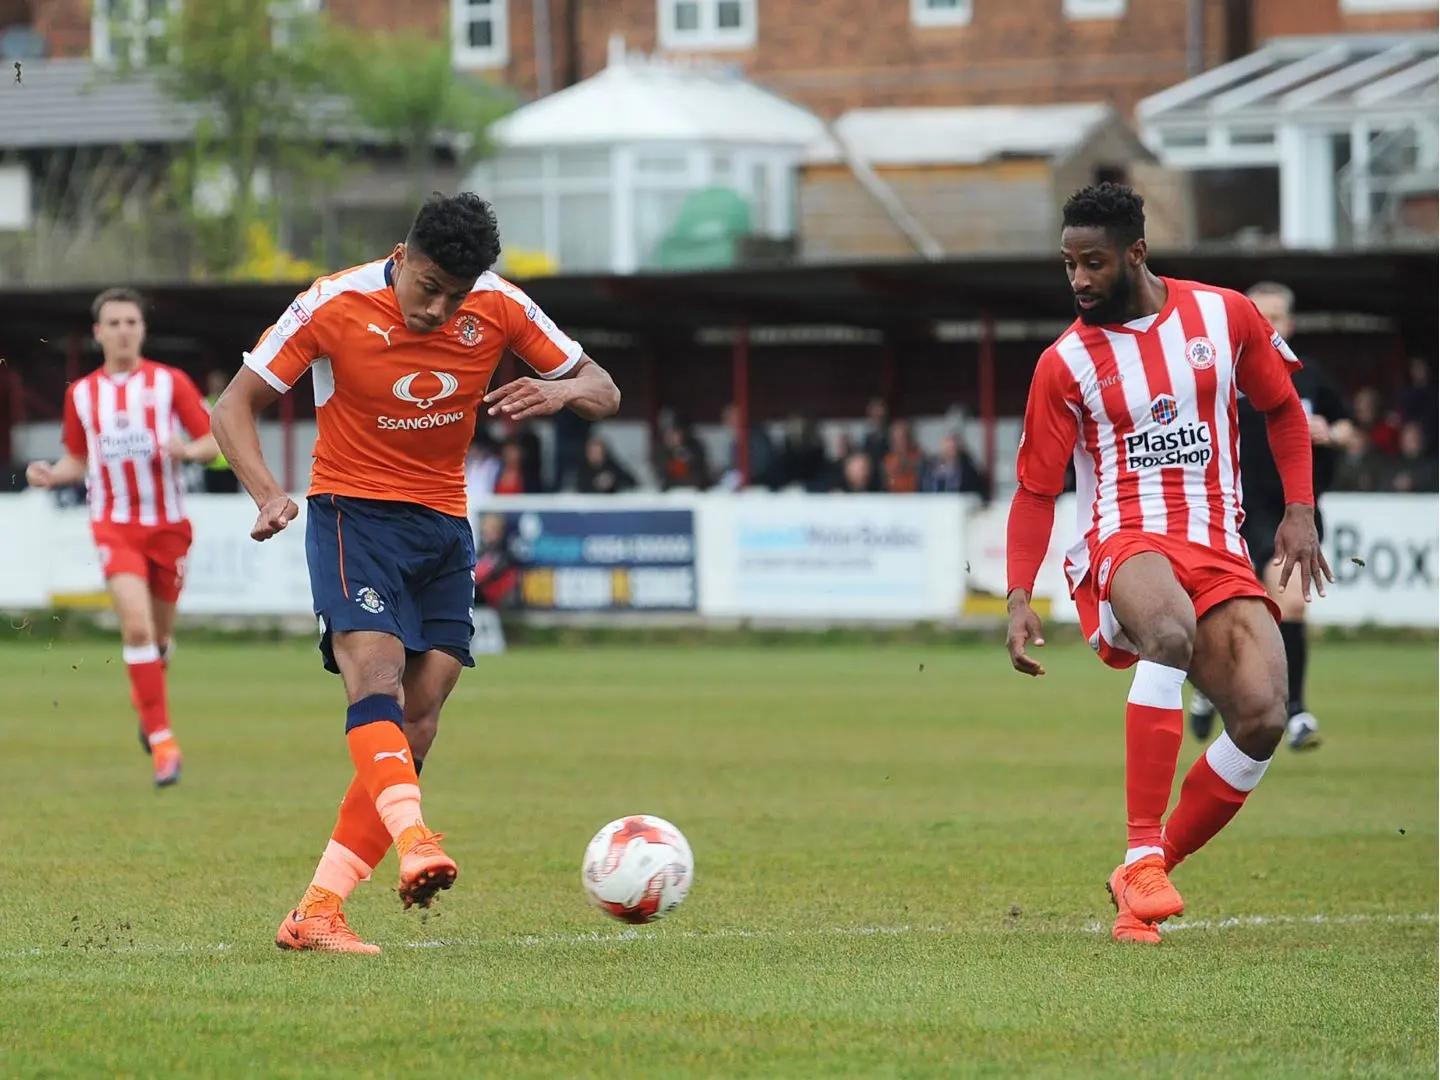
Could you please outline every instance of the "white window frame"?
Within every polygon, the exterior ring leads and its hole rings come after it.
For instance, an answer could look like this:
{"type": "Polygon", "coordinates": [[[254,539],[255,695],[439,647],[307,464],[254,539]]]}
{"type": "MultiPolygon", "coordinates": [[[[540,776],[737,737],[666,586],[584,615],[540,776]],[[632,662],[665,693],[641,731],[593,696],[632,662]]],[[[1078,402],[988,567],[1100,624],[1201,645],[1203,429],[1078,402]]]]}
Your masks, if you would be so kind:
{"type": "Polygon", "coordinates": [[[1126,0],[1064,0],[1063,13],[1067,19],[1076,21],[1087,20],[1116,19],[1125,16],[1127,5],[1126,0]]]}
{"type": "Polygon", "coordinates": [[[914,26],[927,28],[932,27],[968,26],[973,16],[973,0],[961,0],[955,8],[931,8],[927,0],[911,0],[911,21],[914,26]]]}
{"type": "MultiPolygon", "coordinates": [[[[176,10],[178,0],[168,0],[166,15],[154,18],[145,18],[144,14],[149,0],[120,0],[131,9],[127,24],[142,32],[132,36],[129,62],[138,67],[147,64],[145,45],[148,40],[164,33],[166,18],[176,10]]],[[[91,59],[98,64],[112,64],[118,60],[111,47],[111,27],[108,12],[109,0],[94,0],[92,8],[92,20],[91,59]]]]}
{"type": "Polygon", "coordinates": [[[718,12],[721,0],[659,0],[656,6],[658,21],[658,38],[661,49],[679,51],[718,51],[754,48],[758,38],[758,0],[738,0],[741,19],[740,27],[722,28],[718,26],[718,12]],[[696,3],[699,11],[699,24],[698,29],[682,31],[675,27],[676,7],[683,2],[696,3]]]}
{"type": "Polygon", "coordinates": [[[452,63],[458,69],[494,69],[507,67],[509,63],[508,0],[490,0],[492,31],[492,44],[485,48],[473,48],[468,45],[468,34],[472,13],[470,0],[450,0],[451,15],[452,63]]]}

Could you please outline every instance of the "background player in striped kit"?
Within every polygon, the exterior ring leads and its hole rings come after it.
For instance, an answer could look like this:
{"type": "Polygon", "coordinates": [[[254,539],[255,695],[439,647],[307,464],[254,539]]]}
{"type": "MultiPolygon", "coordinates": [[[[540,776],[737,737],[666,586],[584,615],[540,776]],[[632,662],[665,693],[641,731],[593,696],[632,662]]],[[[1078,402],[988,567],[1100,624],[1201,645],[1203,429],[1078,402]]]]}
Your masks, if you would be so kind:
{"type": "Polygon", "coordinates": [[[27,468],[27,483],[38,488],[63,487],[85,480],[94,540],[120,626],[133,706],[139,715],[142,745],[151,755],[156,786],[168,786],[179,780],[181,757],[168,714],[165,670],[172,644],[177,602],[183,587],[186,558],[194,535],[184,507],[182,463],[211,461],[219,451],[210,430],[209,412],[195,383],[181,370],[146,359],[140,352],[146,333],[141,294],[125,287],[101,292],[92,305],[93,333],[103,352],[102,366],[67,388],[63,425],[64,456],[54,464],[35,462],[27,468]]]}
{"type": "Polygon", "coordinates": [[[1127,186],[1103,184],[1076,192],[1063,208],[1062,252],[1079,318],[1040,358],[1031,386],[1018,458],[1018,487],[1010,513],[1007,547],[1011,662],[1022,674],[1043,675],[1026,646],[1043,644],[1043,630],[1029,601],[1053,526],[1054,506],[1073,456],[1077,479],[1077,536],[1064,565],[1084,633],[1101,659],[1112,668],[1136,668],[1126,710],[1127,850],[1108,883],[1118,913],[1111,935],[1117,940],[1159,943],[1158,924],[1185,909],[1168,873],[1228,823],[1263,776],[1286,726],[1286,670],[1277,609],[1254,574],[1240,529],[1237,389],[1266,417],[1268,437],[1281,472],[1286,504],[1274,541],[1282,585],[1298,569],[1304,597],[1328,575],[1314,520],[1309,424],[1289,375],[1298,361],[1248,298],[1230,290],[1156,276],[1146,265],[1143,200],[1127,186]],[[1181,689],[1187,675],[1218,707],[1226,728],[1189,771],[1174,812],[1165,819],[1185,725],[1181,689]]]}

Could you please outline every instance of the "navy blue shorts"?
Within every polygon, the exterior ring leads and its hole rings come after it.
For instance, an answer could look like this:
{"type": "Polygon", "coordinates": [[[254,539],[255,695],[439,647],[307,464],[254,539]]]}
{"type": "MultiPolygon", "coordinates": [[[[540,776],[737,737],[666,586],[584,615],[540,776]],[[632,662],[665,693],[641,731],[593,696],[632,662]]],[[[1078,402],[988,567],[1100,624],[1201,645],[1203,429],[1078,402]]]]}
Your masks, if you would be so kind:
{"type": "Polygon", "coordinates": [[[466,518],[453,517],[420,505],[323,494],[309,497],[306,522],[306,547],[314,610],[323,625],[320,647],[326,670],[338,673],[332,646],[333,632],[374,631],[398,636],[409,654],[443,650],[470,668],[476,555],[472,527],[466,518]]]}

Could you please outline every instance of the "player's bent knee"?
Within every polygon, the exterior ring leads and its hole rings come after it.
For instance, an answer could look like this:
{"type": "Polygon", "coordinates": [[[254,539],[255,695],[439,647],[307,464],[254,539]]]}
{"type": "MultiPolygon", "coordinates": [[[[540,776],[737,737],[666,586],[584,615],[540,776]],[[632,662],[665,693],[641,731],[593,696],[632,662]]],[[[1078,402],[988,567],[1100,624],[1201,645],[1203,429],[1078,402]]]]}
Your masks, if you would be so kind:
{"type": "Polygon", "coordinates": [[[1289,590],[1278,599],[1282,620],[1289,622],[1304,622],[1307,610],[1302,594],[1297,590],[1289,590]]]}
{"type": "Polygon", "coordinates": [[[1245,681],[1234,690],[1225,715],[1232,739],[1241,750],[1257,760],[1267,759],[1273,752],[1285,734],[1287,722],[1286,689],[1283,682],[1267,677],[1245,681]]]}
{"type": "Polygon", "coordinates": [[[352,697],[356,701],[372,696],[381,695],[395,699],[403,707],[405,696],[401,670],[394,665],[387,662],[363,664],[355,674],[351,688],[352,697]]]}
{"type": "Polygon", "coordinates": [[[1156,618],[1153,622],[1140,636],[1139,646],[1142,657],[1165,665],[1188,671],[1193,653],[1195,634],[1194,623],[1168,614],[1156,618]]]}
{"type": "Polygon", "coordinates": [[[373,723],[390,722],[403,729],[404,711],[397,696],[393,694],[374,693],[359,699],[349,706],[346,717],[346,734],[355,729],[373,723]]]}
{"type": "Polygon", "coordinates": [[[137,625],[122,624],[121,631],[122,645],[127,648],[141,648],[156,644],[154,635],[150,627],[142,623],[137,625]]]}
{"type": "Polygon", "coordinates": [[[1286,731],[1286,709],[1283,703],[1268,708],[1262,712],[1238,715],[1232,720],[1226,716],[1232,741],[1247,755],[1257,760],[1266,760],[1273,755],[1286,731]]]}

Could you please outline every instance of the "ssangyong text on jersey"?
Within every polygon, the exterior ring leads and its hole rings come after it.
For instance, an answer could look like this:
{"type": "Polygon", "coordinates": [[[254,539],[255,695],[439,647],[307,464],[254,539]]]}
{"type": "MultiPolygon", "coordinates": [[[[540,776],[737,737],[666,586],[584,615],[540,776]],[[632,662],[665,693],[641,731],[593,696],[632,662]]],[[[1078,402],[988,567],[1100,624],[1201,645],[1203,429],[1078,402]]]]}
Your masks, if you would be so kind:
{"type": "Polygon", "coordinates": [[[377,425],[380,430],[392,431],[399,430],[429,430],[466,420],[467,414],[463,411],[429,414],[404,418],[395,418],[383,415],[378,417],[377,425]]]}

